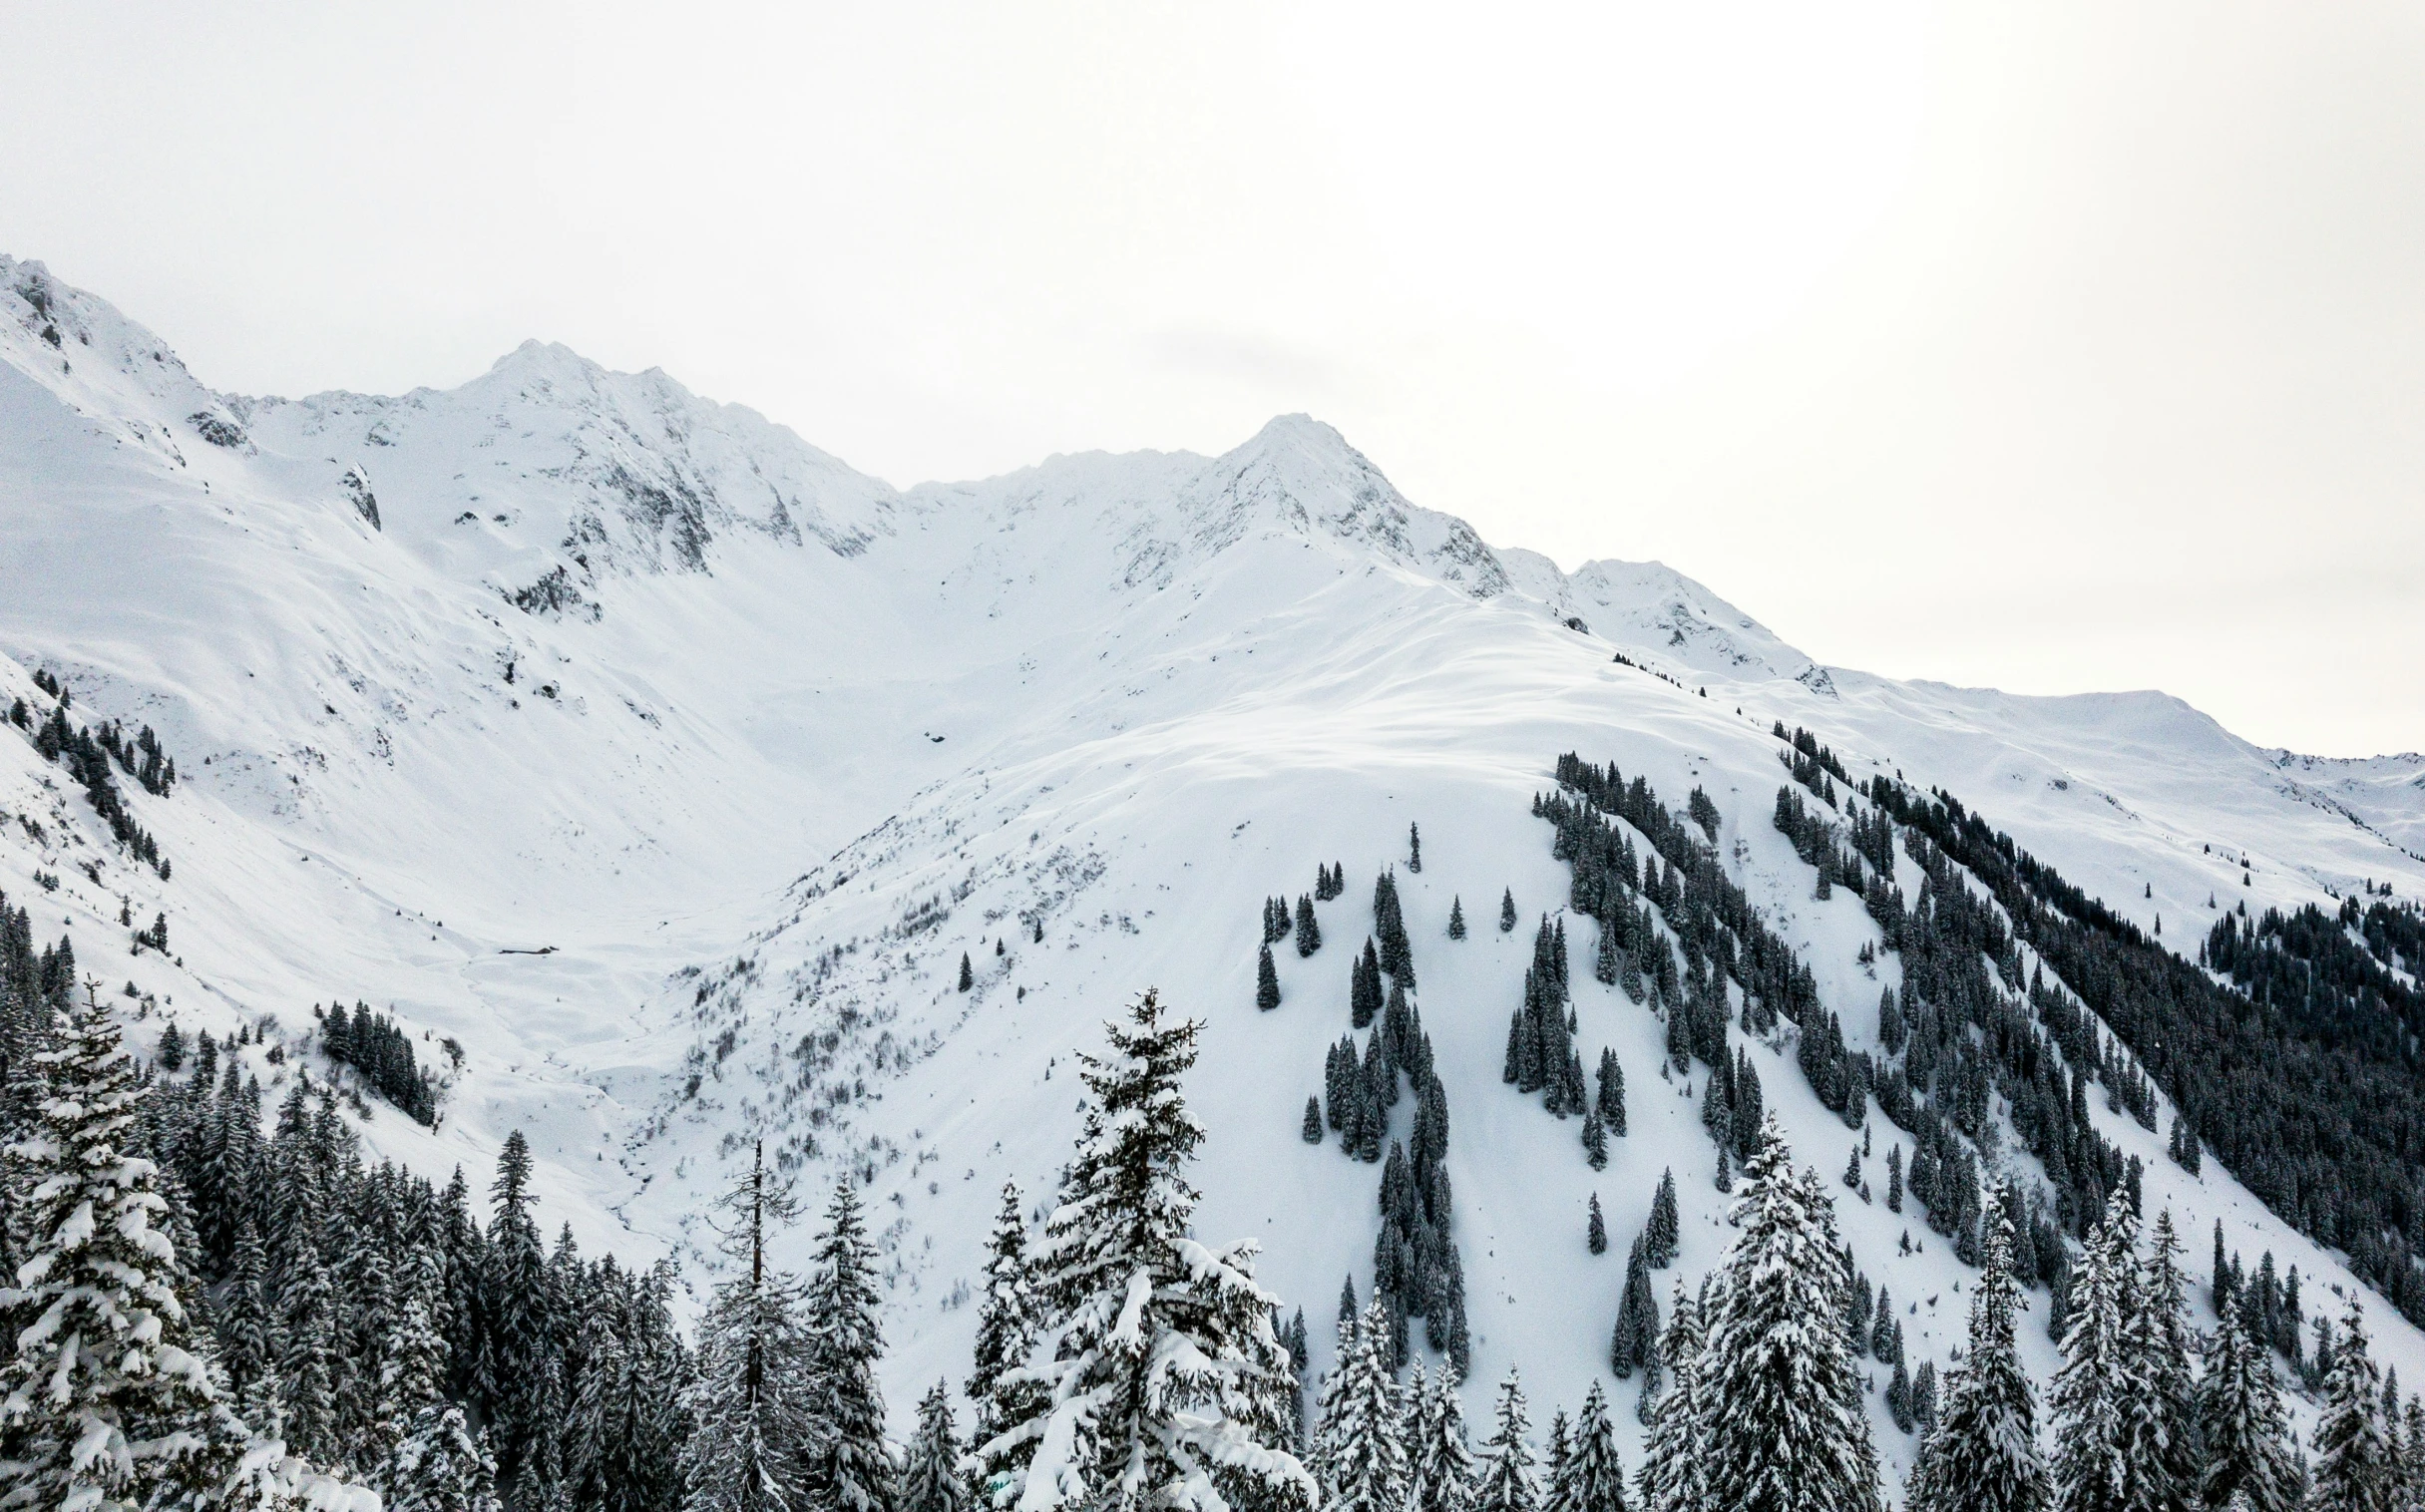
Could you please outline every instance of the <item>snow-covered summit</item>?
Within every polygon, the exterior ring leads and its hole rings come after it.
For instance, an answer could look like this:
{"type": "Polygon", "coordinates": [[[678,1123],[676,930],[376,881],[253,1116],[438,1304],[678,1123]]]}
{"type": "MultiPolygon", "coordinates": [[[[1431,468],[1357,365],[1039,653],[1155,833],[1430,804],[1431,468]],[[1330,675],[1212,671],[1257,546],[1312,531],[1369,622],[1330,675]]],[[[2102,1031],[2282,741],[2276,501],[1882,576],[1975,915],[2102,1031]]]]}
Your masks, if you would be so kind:
{"type": "MultiPolygon", "coordinates": [[[[1374,1171],[1300,1138],[1379,872],[1395,864],[1454,1111],[1453,1171],[1481,1374],[1518,1359],[1546,1394],[1570,1402],[1600,1366],[1619,1273],[1580,1245],[1583,1204],[1598,1194],[1621,1253],[1663,1168],[1686,1190],[1685,1265],[1705,1265],[1722,1239],[1691,1082],[1662,1079],[1657,1020],[1595,982],[1579,993],[1580,1035],[1626,1061],[1638,1113],[1604,1174],[1580,1164],[1571,1129],[1502,1086],[1497,1058],[1537,918],[1563,908],[1570,883],[1527,804],[1566,749],[1715,804],[1728,871],[1811,966],[1857,1048],[1894,973],[1857,902],[1822,898],[1769,815],[1783,775],[1772,725],[1809,726],[1851,771],[1946,787],[2126,916],[2189,945],[2220,906],[2325,902],[2370,880],[2425,894],[2425,766],[2412,757],[2340,765],[2258,750],[2161,694],[2028,699],[1822,668],[1709,589],[1659,564],[1590,563],[1571,573],[1411,502],[1331,426],[1288,415],[1225,454],[1064,455],[996,479],[892,489],[749,410],[531,342],[456,389],[258,400],[211,391],[139,325],[32,263],[0,262],[0,700],[32,694],[35,666],[65,675],[81,711],[155,726],[180,764],[175,796],[131,798],[176,868],[168,883],[118,863],[25,740],[0,732],[0,892],[36,903],[40,933],[116,942],[121,908],[169,914],[181,959],[150,952],[125,967],[192,1027],[308,1023],[310,1003],[357,995],[468,1051],[439,1131],[376,1119],[371,1144],[428,1168],[487,1165],[507,1129],[529,1129],[551,1209],[593,1249],[687,1252],[697,1201],[754,1133],[812,1180],[849,1161],[882,1215],[898,1402],[965,1360],[976,1244],[1003,1178],[1043,1183],[1068,1149],[1068,1051],[1144,984],[1211,1020],[1195,1103],[1208,1124],[1207,1232],[1263,1236],[1269,1282],[1321,1323],[1342,1273],[1371,1263],[1374,1171]],[[1282,1007],[1252,1008],[1260,904],[1307,891],[1317,862],[1346,864],[1350,894],[1322,906],[1334,946],[1281,960],[1282,1007]],[[1527,928],[1492,928],[1503,890],[1527,928]]],[[[2192,1178],[2121,1116],[2111,1136],[2148,1160],[2155,1197],[2320,1278],[2347,1275],[2215,1168],[2192,1178]]],[[[1899,1220],[1846,1200],[1846,1237],[1910,1306],[1913,1346],[1941,1358],[1961,1322],[1950,1256],[1894,1253],[1899,1220]]],[[[1793,1072],[1790,1051],[1766,1080],[1804,1159],[1834,1168],[1847,1139],[1793,1072]]],[[[2425,1374],[2425,1339],[2398,1327],[2384,1345],[2412,1378],[2425,1374]]]]}

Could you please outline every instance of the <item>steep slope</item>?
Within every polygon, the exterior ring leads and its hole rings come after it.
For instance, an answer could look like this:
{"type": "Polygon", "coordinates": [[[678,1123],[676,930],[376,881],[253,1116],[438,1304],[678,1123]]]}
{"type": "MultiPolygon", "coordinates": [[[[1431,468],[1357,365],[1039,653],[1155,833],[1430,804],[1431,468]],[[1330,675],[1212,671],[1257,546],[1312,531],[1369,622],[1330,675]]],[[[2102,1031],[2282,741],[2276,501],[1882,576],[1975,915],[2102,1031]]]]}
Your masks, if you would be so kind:
{"type": "MultiPolygon", "coordinates": [[[[1370,1277],[1378,1170],[1298,1136],[1327,1048],[1347,1027],[1347,957],[1372,928],[1373,879],[1395,863],[1452,1118],[1449,1162],[1478,1375],[1521,1361],[1541,1394],[1571,1403],[1603,1360],[1626,1247],[1667,1167],[1684,1197],[1684,1273],[1714,1260],[1724,1236],[1693,1073],[1663,1076],[1661,1020],[1578,969],[1575,1004],[1585,1065],[1616,1048],[1631,1088],[1631,1130],[1594,1174],[1565,1122],[1503,1084],[1498,1067],[1538,919],[1562,908],[1570,885],[1529,805],[1566,749],[1646,777],[1671,808],[1706,790],[1728,872],[1803,958],[1858,1049],[1899,969],[1856,900],[1816,898],[1812,873],[1768,820],[1783,774],[1771,723],[1811,727],[1852,767],[1948,788],[2132,918],[2163,914],[2186,948],[2218,903],[2298,904],[2383,879],[2417,897],[2425,797],[2394,759],[2360,772],[2256,750],[2158,694],[2029,700],[1822,669],[1706,589],[1662,567],[1596,562],[1571,574],[1410,503],[1328,426],[1287,416],[1223,457],[1074,455],[984,483],[889,488],[749,413],[532,344],[456,391],[275,401],[212,394],[141,327],[27,262],[0,265],[0,696],[40,700],[30,668],[64,673],[80,714],[154,725],[180,762],[175,793],[131,800],[176,866],[170,881],[125,862],[24,739],[0,731],[5,826],[0,887],[117,978],[118,907],[170,915],[174,950],[129,957],[137,988],[190,1028],[275,1020],[265,1079],[306,1063],[310,1004],[357,994],[466,1049],[437,1132],[378,1116],[371,1143],[428,1169],[486,1165],[508,1128],[531,1129],[551,1207],[591,1248],[694,1254],[698,1204],[760,1133],[812,1189],[855,1168],[878,1206],[892,1290],[893,1401],[965,1365],[978,1245],[1006,1177],[1042,1201],[1074,1126],[1068,1053],[1148,981],[1211,1023],[1194,1099],[1209,1124],[1205,1229],[1264,1236],[1268,1277],[1324,1337],[1341,1276],[1370,1277]],[[1310,891],[1318,862],[1345,864],[1348,894],[1321,906],[1323,950],[1281,949],[1282,1007],[1253,1009],[1257,905],[1310,891]],[[1612,1254],[1583,1249],[1590,1193],[1607,1208],[1612,1254]],[[1522,916],[1512,935],[1494,928],[1502,889],[1522,916]],[[1453,898],[1472,934],[1445,938],[1453,898]]],[[[2134,1121],[2095,1110],[2200,1248],[2219,1217],[2238,1247],[2345,1285],[2347,1275],[2210,1163],[2193,1179],[2134,1121]]],[[[1843,1227],[1863,1266],[1906,1304],[1913,1353],[1942,1360],[1962,1322],[1961,1267],[1913,1221],[1846,1196],[1843,1227]]],[[[1804,1159],[1834,1172],[1853,1137],[1803,1083],[1784,1033],[1747,1046],[1804,1159]]],[[[2385,1354],[2418,1379],[2425,1339],[2384,1318],[2385,1354]]],[[[1895,1136],[1873,1119],[1873,1175],[1895,1136]]]]}

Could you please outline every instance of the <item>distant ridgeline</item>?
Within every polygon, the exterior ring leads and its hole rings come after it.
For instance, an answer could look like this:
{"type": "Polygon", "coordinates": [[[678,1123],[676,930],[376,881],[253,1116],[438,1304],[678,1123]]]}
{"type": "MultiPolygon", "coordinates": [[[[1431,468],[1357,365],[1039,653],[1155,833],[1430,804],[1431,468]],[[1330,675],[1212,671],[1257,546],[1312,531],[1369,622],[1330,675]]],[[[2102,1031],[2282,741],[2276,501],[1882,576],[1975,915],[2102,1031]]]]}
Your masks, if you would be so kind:
{"type": "Polygon", "coordinates": [[[109,826],[116,841],[154,868],[165,881],[173,870],[151,835],[133,821],[114,782],[113,764],[150,793],[166,797],[176,783],[176,762],[167,756],[155,732],[147,725],[130,741],[119,726],[107,722],[93,727],[72,725],[67,716],[73,694],[46,669],[38,669],[33,681],[56,701],[39,720],[22,697],[12,701],[8,721],[29,734],[44,759],[62,763],[85,791],[94,810],[109,826]]]}

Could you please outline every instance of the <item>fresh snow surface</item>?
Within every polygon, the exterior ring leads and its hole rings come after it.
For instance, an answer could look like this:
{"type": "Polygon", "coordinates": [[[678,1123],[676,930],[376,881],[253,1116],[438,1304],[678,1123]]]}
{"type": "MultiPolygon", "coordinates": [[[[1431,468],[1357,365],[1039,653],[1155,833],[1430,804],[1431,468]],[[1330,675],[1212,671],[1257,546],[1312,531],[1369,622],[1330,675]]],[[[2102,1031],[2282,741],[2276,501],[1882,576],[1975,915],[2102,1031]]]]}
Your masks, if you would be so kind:
{"type": "MultiPolygon", "coordinates": [[[[1410,503],[1333,429],[1285,416],[1225,455],[1062,456],[1004,478],[898,491],[752,413],[532,342],[457,390],[280,400],[210,391],[154,335],[32,262],[0,259],[0,699],[31,697],[38,665],[67,676],[78,716],[158,728],[182,777],[166,801],[125,786],[175,880],[120,858],[60,769],[0,736],[0,888],[121,997],[136,1034],[273,1021],[283,1064],[246,1052],[266,1083],[307,1064],[312,1004],[360,998],[465,1051],[434,1134],[386,1109],[362,1128],[371,1147],[439,1177],[459,1161],[484,1182],[507,1131],[530,1132],[546,1223],[633,1260],[701,1252],[700,1207],[760,1137],[815,1198],[845,1169],[865,1180],[889,1283],[887,1387],[900,1423],[927,1382],[966,1373],[982,1241],[1006,1177],[1042,1211],[1077,1124],[1074,1052],[1146,984],[1209,1022],[1189,1096],[1207,1124],[1200,1233],[1262,1238],[1264,1282],[1305,1311],[1322,1365],[1343,1275],[1368,1290],[1379,1170],[1299,1139],[1383,867],[1395,864],[1451,1112],[1450,1169],[1479,1382],[1520,1361],[1534,1402],[1574,1404],[1603,1367],[1626,1252],[1664,1167],[1678,1175],[1686,1276],[1712,1265],[1728,1237],[1697,1101],[1661,1074],[1658,1021],[1590,978],[1591,925],[1571,928],[1583,1062],[1613,1044],[1626,1066],[1631,1132],[1593,1174],[1577,1132],[1498,1079],[1534,924],[1568,886],[1528,805],[1564,749],[1644,775],[1673,806],[1700,784],[1726,815],[1718,845],[1753,898],[1808,956],[1857,1047],[1896,968],[1855,963],[1875,929],[1847,896],[1824,903],[1769,817],[1782,774],[1770,721],[1812,727],[1850,767],[1944,786],[2093,893],[2192,949],[2220,907],[2326,902],[2370,879],[2425,895],[2425,759],[2334,762],[2255,748],[2160,693],[2024,698],[1820,667],[1709,590],[1660,565],[1595,562],[1572,573],[1410,503]],[[1312,959],[1279,945],[1282,1007],[1252,1007],[1260,902],[1311,891],[1318,861],[1347,866],[1312,959]],[[121,900],[140,924],[166,911],[173,956],[122,954],[121,900]],[[1604,1203],[1610,1253],[1586,1253],[1585,1205],[1604,1203]],[[1405,870],[1408,825],[1422,825],[1423,872],[1405,870]],[[1463,898],[1471,937],[1446,940],[1450,898],[1463,898]],[[1496,931],[1502,888],[1523,923],[1496,931]]],[[[1861,1267],[1892,1289],[1914,1365],[1960,1343],[1969,1274],[1921,1223],[1881,1207],[1890,1125],[1874,1117],[1873,1208],[1834,1185],[1852,1136],[1811,1096],[1785,1039],[1753,1051],[1799,1155],[1827,1176],[1861,1267]]],[[[2266,1248],[2321,1289],[2352,1283],[2211,1162],[2190,1181],[2148,1132],[2097,1104],[2108,1134],[2147,1163],[2149,1207],[2171,1206],[2200,1279],[2218,1217],[2250,1263],[2266,1248]]],[[[2387,1362],[2425,1381],[2425,1340],[2379,1304],[2369,1310],[2387,1362]]],[[[1878,1437],[1896,1485],[1913,1447],[1878,1408],[1878,1437]]],[[[2022,1331],[2041,1382],[2055,1361],[2038,1313],[2022,1331]]],[[[1615,1388],[1630,1466],[1636,1453],[1630,1382],[1615,1388]]]]}

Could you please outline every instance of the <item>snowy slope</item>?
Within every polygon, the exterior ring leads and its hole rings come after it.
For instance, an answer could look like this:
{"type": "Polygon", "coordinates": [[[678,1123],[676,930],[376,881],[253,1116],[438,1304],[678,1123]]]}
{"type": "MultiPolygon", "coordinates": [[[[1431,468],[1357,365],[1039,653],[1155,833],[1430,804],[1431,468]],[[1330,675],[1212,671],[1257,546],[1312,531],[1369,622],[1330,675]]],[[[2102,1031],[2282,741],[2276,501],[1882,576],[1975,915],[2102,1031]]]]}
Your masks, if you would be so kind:
{"type": "MultiPolygon", "coordinates": [[[[1644,775],[1673,804],[1699,783],[1726,814],[1719,847],[1862,1042],[1881,983],[1854,956],[1876,934],[1853,900],[1825,902],[1767,816],[1781,777],[1770,722],[1810,726],[1851,765],[1947,787],[2084,886],[2190,944],[2219,905],[2319,900],[2369,878],[2425,894],[2425,796],[2414,757],[2328,764],[2254,748],[2161,694],[2025,699],[1820,668],[1729,603],[1662,566],[1595,562],[1571,574],[1411,503],[1328,426],[1287,416],[1226,455],[1063,456],[999,480],[894,490],[749,412],[531,343],[457,390],[281,401],[214,394],[137,324],[30,263],[0,263],[0,697],[30,696],[33,666],[65,673],[82,712],[158,727],[184,777],[173,798],[131,800],[176,863],[173,882],[109,860],[97,885],[73,865],[109,847],[55,768],[0,732],[0,808],[38,824],[0,824],[0,887],[117,982],[118,901],[170,914],[176,959],[128,958],[130,979],[191,1028],[273,1015],[296,1046],[313,1002],[359,995],[470,1051],[434,1135],[389,1114],[364,1131],[374,1147],[429,1168],[486,1164],[510,1127],[532,1129],[550,1208],[593,1249],[688,1252],[699,1199],[759,1134],[817,1189],[848,1164],[870,1179],[892,1277],[892,1399],[965,1368],[978,1245],[1005,1177],[1042,1199],[1076,1124],[1069,1052],[1146,982],[1210,1021],[1193,1093],[1209,1126],[1204,1231],[1264,1237],[1267,1279],[1325,1335],[1342,1275],[1369,1276],[1378,1171],[1298,1139],[1383,866],[1396,862],[1452,1115],[1450,1158],[1479,1376],[1521,1360],[1538,1400],[1575,1401],[1603,1358],[1627,1242],[1670,1164],[1687,1208],[1682,1271],[1696,1275],[1723,1247],[1698,1105],[1658,1074],[1658,1021],[1578,972],[1584,1061],[1613,1044],[1628,1068],[1633,1130],[1595,1176],[1566,1124],[1498,1081],[1534,919],[1567,895],[1529,802],[1564,749],[1644,775]],[[1321,909],[1327,947],[1305,961],[1281,947],[1282,1008],[1252,1009],[1258,904],[1311,890],[1316,862],[1345,862],[1350,891],[1321,909]],[[1585,1253],[1582,1214],[1598,1191],[1613,1251],[1585,1253]],[[1404,872],[1408,824],[1423,826],[1425,870],[1404,872]],[[1491,927],[1504,888],[1526,920],[1513,936],[1491,927]],[[1444,938],[1449,899],[1464,899],[1472,938],[1444,938]]],[[[1843,1225],[1865,1268],[1906,1304],[1913,1356],[1942,1359],[1962,1326],[1961,1268],[1937,1246],[1897,1258],[1904,1220],[1847,1200],[1843,1225]]],[[[2214,1218],[2308,1276],[2345,1277],[2210,1165],[2194,1183],[2120,1115],[2107,1132],[2146,1162],[2199,1260],[2214,1218]]],[[[1849,1141],[1778,1047],[1763,1080],[1805,1159],[1833,1174],[1849,1141]]],[[[2390,1362],[2425,1378],[2425,1340],[2378,1309],[2390,1362]]]]}

